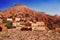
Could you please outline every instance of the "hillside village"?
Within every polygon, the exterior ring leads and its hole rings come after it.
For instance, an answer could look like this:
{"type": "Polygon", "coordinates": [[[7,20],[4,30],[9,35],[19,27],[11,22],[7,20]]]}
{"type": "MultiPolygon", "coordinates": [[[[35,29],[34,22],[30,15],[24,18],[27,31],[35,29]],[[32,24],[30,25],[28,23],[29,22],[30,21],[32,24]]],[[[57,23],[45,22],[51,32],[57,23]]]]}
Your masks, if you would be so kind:
{"type": "Polygon", "coordinates": [[[32,10],[25,5],[19,4],[16,5],[6,10],[0,12],[0,31],[8,31],[8,29],[11,29],[19,27],[21,30],[32,30],[30,31],[39,30],[45,30],[43,31],[48,30],[54,29],[60,27],[60,17],[54,16],[49,15],[44,13],[45,12],[38,12],[34,10],[32,10]],[[12,27],[5,27],[7,26],[11,25],[10,26],[12,27]]]}
{"type": "MultiPolygon", "coordinates": [[[[6,27],[2,25],[2,24],[7,25],[5,24],[9,23],[13,26],[10,28],[17,28],[15,27],[26,28],[32,30],[40,30],[40,29],[42,30],[43,29],[44,31],[45,29],[44,28],[46,27],[45,23],[42,21],[37,21],[36,19],[32,20],[29,16],[28,18],[28,13],[27,15],[26,13],[27,17],[13,17],[15,18],[9,17],[5,19],[2,19],[0,16],[0,24],[3,26],[1,27],[6,27]],[[42,29],[41,29],[41,28],[42,26],[42,29]]],[[[7,29],[8,28],[6,28],[6,29],[7,29]]]]}

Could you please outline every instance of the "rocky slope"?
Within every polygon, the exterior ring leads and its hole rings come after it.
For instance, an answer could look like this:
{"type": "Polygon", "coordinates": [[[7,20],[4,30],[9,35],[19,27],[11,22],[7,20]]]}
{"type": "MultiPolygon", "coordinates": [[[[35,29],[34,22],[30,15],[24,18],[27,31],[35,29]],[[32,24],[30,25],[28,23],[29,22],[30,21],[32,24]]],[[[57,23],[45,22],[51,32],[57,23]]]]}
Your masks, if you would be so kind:
{"type": "Polygon", "coordinates": [[[9,30],[9,31],[5,33],[1,32],[0,35],[0,40],[60,40],[60,33],[53,31],[48,32],[44,31],[21,31],[17,29],[13,29],[9,30]]]}
{"type": "Polygon", "coordinates": [[[47,27],[52,28],[54,28],[58,26],[59,23],[60,25],[60,18],[55,16],[53,16],[46,14],[43,12],[38,12],[34,10],[32,10],[25,5],[21,4],[17,4],[12,7],[6,10],[0,12],[0,16],[1,14],[2,18],[13,17],[11,18],[18,17],[26,17],[24,18],[28,17],[33,20],[37,19],[35,20],[39,21],[44,21],[47,27]]]}

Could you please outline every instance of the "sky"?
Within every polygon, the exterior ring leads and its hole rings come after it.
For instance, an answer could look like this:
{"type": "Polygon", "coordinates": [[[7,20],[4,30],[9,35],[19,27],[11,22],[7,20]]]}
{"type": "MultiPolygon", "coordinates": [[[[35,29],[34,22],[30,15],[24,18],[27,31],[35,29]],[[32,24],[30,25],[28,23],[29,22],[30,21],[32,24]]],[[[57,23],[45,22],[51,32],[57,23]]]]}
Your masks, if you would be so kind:
{"type": "Polygon", "coordinates": [[[5,10],[11,7],[16,4],[24,4],[28,6],[30,8],[37,11],[44,12],[48,14],[52,14],[53,15],[57,14],[60,15],[60,0],[0,0],[0,10],[5,10]]]}

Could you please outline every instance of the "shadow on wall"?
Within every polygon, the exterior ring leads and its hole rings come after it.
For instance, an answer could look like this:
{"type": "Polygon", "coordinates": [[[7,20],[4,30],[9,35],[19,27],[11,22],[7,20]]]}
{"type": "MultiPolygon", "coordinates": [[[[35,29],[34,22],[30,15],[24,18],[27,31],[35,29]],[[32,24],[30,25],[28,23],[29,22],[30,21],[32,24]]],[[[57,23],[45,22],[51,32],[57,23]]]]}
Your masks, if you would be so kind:
{"type": "Polygon", "coordinates": [[[32,28],[21,28],[21,31],[32,31],[32,28]]]}
{"type": "Polygon", "coordinates": [[[2,31],[2,27],[0,27],[0,33],[2,31]]]}

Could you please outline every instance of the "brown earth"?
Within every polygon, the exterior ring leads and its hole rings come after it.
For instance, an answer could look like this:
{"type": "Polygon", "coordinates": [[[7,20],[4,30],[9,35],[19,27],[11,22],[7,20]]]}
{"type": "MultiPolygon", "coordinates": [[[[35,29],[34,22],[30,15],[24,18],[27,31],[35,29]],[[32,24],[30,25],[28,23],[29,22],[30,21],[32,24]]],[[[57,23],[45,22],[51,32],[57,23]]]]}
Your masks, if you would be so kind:
{"type": "Polygon", "coordinates": [[[60,40],[60,33],[53,31],[48,32],[46,31],[21,31],[18,29],[9,29],[8,32],[4,33],[6,32],[1,32],[0,35],[0,40],[60,40]]]}

